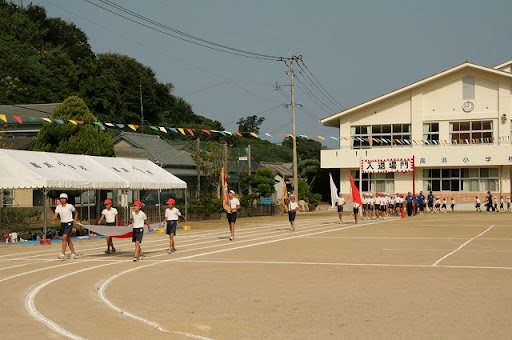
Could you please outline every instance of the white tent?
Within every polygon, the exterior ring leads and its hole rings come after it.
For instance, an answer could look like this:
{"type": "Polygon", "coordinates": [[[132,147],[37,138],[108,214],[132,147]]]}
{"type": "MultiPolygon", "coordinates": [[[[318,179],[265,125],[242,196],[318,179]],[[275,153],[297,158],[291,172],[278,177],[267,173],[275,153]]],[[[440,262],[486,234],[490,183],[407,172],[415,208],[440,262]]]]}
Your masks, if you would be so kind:
{"type": "MultiPolygon", "coordinates": [[[[171,189],[187,189],[186,182],[166,171],[150,161],[141,159],[117,158],[55,153],[0,149],[0,189],[42,189],[45,195],[49,189],[70,189],[77,190],[100,189],[108,190],[117,189],[133,190],[150,189],[154,190],[171,189]]],[[[45,217],[45,229],[46,227],[46,215],[45,217]]]]}
{"type": "Polygon", "coordinates": [[[20,188],[43,189],[151,189],[159,190],[164,189],[184,189],[188,186],[184,181],[164,170],[148,160],[123,158],[97,157],[80,155],[0,149],[0,189],[20,188]]]}

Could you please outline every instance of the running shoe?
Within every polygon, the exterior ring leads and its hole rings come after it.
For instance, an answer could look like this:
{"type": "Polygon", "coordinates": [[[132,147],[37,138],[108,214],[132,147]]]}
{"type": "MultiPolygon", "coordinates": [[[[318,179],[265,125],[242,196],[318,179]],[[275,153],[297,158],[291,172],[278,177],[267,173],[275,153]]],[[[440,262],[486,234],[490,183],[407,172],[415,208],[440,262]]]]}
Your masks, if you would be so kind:
{"type": "Polygon", "coordinates": [[[173,247],[171,250],[171,252],[176,252],[176,248],[173,247]]]}
{"type": "Polygon", "coordinates": [[[110,248],[109,250],[108,248],[105,252],[105,254],[110,254],[111,252],[110,248]]]}
{"type": "Polygon", "coordinates": [[[145,257],[144,253],[143,255],[142,253],[139,257],[139,260],[143,260],[145,257]]]}
{"type": "Polygon", "coordinates": [[[233,241],[234,239],[234,237],[232,236],[230,236],[230,241],[233,241]]]}
{"type": "Polygon", "coordinates": [[[112,248],[111,252],[114,253],[116,252],[116,248],[112,247],[112,248]]]}
{"type": "Polygon", "coordinates": [[[65,258],[65,254],[60,254],[58,257],[58,259],[65,260],[66,256],[65,258]]]}
{"type": "Polygon", "coordinates": [[[135,262],[139,261],[138,260],[137,256],[136,258],[135,256],[132,261],[135,262]]]}
{"type": "Polygon", "coordinates": [[[70,256],[70,259],[75,259],[79,256],[75,253],[72,253],[70,256]]]}

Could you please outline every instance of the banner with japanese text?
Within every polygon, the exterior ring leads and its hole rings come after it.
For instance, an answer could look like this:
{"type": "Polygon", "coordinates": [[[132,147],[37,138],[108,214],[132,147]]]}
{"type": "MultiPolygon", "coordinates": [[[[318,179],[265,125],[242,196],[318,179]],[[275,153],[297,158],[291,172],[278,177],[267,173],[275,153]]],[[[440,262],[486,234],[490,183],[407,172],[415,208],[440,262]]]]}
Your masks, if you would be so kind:
{"type": "Polygon", "coordinates": [[[414,163],[412,158],[399,158],[397,159],[385,159],[369,160],[367,159],[361,160],[361,173],[383,173],[406,172],[412,172],[414,169],[414,163]]]}

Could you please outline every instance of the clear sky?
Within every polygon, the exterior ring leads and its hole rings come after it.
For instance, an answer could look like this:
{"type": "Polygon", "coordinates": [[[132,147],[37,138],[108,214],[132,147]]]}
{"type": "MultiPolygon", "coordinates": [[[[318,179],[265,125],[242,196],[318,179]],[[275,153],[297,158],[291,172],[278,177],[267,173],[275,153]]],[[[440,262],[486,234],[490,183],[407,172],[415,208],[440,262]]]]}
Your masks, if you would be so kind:
{"type": "MultiPolygon", "coordinates": [[[[343,107],[348,108],[461,63],[467,60],[486,66],[493,66],[512,58],[512,46],[510,39],[512,32],[512,0],[433,0],[429,1],[399,0],[320,0],[316,1],[296,0],[259,0],[255,1],[237,0],[114,0],[120,5],[168,26],[224,45],[270,55],[287,56],[289,52],[303,56],[304,63],[323,86],[343,107]]],[[[225,128],[234,131],[239,118],[254,115],[266,117],[260,131],[275,135],[274,142],[280,142],[283,134],[291,133],[291,112],[281,104],[290,102],[288,86],[274,91],[273,83],[288,84],[289,80],[282,62],[249,59],[205,49],[156,32],[116,16],[81,0],[38,0],[33,2],[46,6],[49,15],[72,21],[88,35],[91,46],[96,53],[113,52],[130,55],[153,69],[160,81],[174,83],[174,93],[191,103],[196,113],[222,122],[225,128]]],[[[296,101],[304,106],[297,108],[297,134],[331,136],[337,136],[338,129],[325,127],[317,121],[343,109],[324,97],[304,74],[298,74],[303,83],[296,90],[296,101]]],[[[336,147],[336,142],[323,143],[329,147],[336,147]]]]}

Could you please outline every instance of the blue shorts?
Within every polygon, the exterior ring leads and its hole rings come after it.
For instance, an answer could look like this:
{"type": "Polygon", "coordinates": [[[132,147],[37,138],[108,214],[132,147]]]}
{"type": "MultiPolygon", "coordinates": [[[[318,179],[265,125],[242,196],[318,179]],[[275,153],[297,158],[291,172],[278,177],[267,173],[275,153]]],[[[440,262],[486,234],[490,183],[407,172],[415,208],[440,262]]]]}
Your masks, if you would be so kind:
{"type": "Polygon", "coordinates": [[[343,206],[337,206],[337,211],[339,212],[343,212],[344,210],[343,206]]]}
{"type": "Polygon", "coordinates": [[[167,223],[166,230],[166,234],[171,234],[176,235],[177,225],[178,220],[168,220],[167,223]]]}
{"type": "Polygon", "coordinates": [[[294,221],[296,216],[296,212],[290,212],[288,213],[289,217],[289,221],[291,222],[294,221]]]}
{"type": "Polygon", "coordinates": [[[73,222],[64,222],[66,223],[61,223],[60,234],[61,235],[71,235],[73,227],[73,222]]]}
{"type": "Polygon", "coordinates": [[[140,244],[142,241],[144,230],[144,228],[133,228],[132,242],[136,242],[137,240],[140,244]]]}

